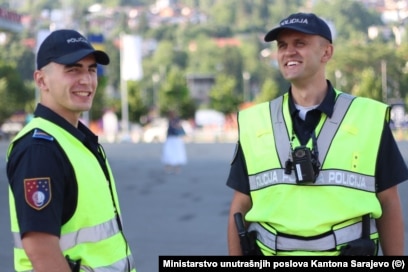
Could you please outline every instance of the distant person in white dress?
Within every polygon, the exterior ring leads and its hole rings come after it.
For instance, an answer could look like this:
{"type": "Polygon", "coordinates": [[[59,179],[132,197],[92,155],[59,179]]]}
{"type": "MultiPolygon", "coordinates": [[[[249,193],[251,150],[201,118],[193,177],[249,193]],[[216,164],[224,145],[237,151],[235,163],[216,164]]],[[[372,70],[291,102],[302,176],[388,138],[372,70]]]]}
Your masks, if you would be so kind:
{"type": "Polygon", "coordinates": [[[187,157],[185,148],[184,139],[185,132],[182,126],[180,118],[177,115],[175,111],[169,111],[168,116],[168,125],[167,136],[163,146],[162,155],[162,162],[165,167],[165,171],[168,173],[179,173],[181,169],[181,166],[187,164],[187,157]]]}
{"type": "Polygon", "coordinates": [[[109,110],[106,110],[102,117],[102,121],[103,131],[104,135],[109,143],[114,143],[117,139],[118,132],[119,128],[119,123],[118,118],[116,114],[112,109],[107,109],[109,110]]]}

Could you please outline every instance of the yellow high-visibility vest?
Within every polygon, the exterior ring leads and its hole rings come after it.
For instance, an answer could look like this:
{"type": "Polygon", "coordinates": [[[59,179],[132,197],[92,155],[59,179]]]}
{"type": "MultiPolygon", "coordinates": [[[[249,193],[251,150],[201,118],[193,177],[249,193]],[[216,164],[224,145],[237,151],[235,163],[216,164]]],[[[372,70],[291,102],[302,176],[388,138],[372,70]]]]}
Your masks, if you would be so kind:
{"type": "MultiPolygon", "coordinates": [[[[106,163],[110,177],[111,192],[109,188],[109,183],[97,159],[78,139],[62,128],[47,120],[37,117],[24,127],[11,143],[8,152],[10,154],[15,141],[34,129],[39,128],[53,137],[63,149],[74,169],[78,187],[77,207],[75,213],[61,228],[60,246],[64,256],[68,255],[73,260],[81,260],[81,271],[136,271],[133,258],[127,242],[117,220],[121,215],[114,179],[107,159],[106,163]]],[[[22,246],[16,212],[13,194],[9,187],[11,228],[14,238],[14,263],[16,271],[32,271],[32,266],[22,246]]]]}
{"type": "MultiPolygon", "coordinates": [[[[291,151],[291,138],[293,134],[293,126],[289,110],[288,93],[272,101],[254,106],[240,112],[238,117],[240,142],[245,159],[249,177],[252,207],[245,216],[245,221],[252,222],[249,229],[257,232],[257,243],[264,255],[339,255],[339,249],[347,243],[360,237],[362,228],[361,219],[363,215],[370,214],[371,238],[377,242],[378,236],[375,223],[375,219],[380,217],[382,212],[379,201],[376,196],[375,171],[378,152],[384,123],[389,117],[389,109],[387,105],[373,100],[349,95],[336,90],[336,100],[332,119],[323,114],[315,131],[321,166],[319,175],[314,183],[297,184],[294,170],[289,174],[285,174],[285,164],[291,151]]],[[[292,143],[292,149],[301,145],[296,136],[292,143]]],[[[312,149],[312,138],[306,145],[312,149]]]]}

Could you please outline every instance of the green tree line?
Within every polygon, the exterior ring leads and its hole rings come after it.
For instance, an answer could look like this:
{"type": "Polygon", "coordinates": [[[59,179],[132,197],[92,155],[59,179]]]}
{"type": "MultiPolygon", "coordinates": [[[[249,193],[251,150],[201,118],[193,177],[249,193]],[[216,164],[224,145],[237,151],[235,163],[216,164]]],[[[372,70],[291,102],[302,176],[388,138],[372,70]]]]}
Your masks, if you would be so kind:
{"type": "MultiPolygon", "coordinates": [[[[287,91],[288,85],[281,77],[274,56],[276,44],[263,42],[264,35],[286,15],[296,12],[314,12],[329,21],[333,28],[335,50],[334,57],[328,65],[327,76],[338,89],[357,95],[370,97],[387,103],[393,99],[400,99],[405,102],[407,98],[408,45],[406,36],[398,43],[392,30],[406,31],[408,27],[401,22],[384,25],[380,14],[353,0],[290,0],[180,0],[178,4],[199,11],[206,19],[204,23],[188,22],[181,24],[163,24],[153,27],[148,22],[152,15],[149,9],[153,1],[130,1],[110,0],[100,1],[104,7],[141,7],[133,24],[129,24],[128,14],[121,9],[105,18],[101,18],[101,24],[90,25],[88,8],[95,1],[86,0],[79,2],[71,0],[60,1],[42,0],[38,1],[24,1],[18,11],[38,18],[45,9],[68,7],[74,8],[72,21],[85,32],[97,34],[104,33],[106,40],[105,49],[111,57],[111,64],[107,66],[105,76],[100,78],[100,85],[90,117],[94,120],[100,119],[104,108],[113,106],[120,115],[120,53],[117,43],[121,33],[140,35],[146,41],[156,41],[158,46],[143,58],[143,79],[127,83],[129,102],[129,120],[137,123],[154,106],[158,106],[160,114],[175,108],[179,110],[184,118],[191,118],[198,108],[211,108],[226,113],[235,113],[243,102],[257,103],[269,100],[287,91]],[[203,74],[214,76],[214,84],[209,93],[209,103],[197,104],[191,96],[186,79],[189,74],[203,74]],[[368,29],[372,26],[386,27],[390,30],[388,36],[381,35],[371,40],[368,35],[368,29]],[[237,44],[221,47],[217,44],[217,39],[234,39],[237,44]],[[107,20],[114,23],[105,28],[107,20]],[[109,95],[109,90],[113,90],[114,95],[109,95]]],[[[35,105],[35,87],[32,80],[35,60],[33,49],[25,41],[35,38],[38,31],[50,23],[36,18],[32,25],[22,33],[9,35],[0,54],[0,123],[16,110],[32,111],[35,105]]]]}

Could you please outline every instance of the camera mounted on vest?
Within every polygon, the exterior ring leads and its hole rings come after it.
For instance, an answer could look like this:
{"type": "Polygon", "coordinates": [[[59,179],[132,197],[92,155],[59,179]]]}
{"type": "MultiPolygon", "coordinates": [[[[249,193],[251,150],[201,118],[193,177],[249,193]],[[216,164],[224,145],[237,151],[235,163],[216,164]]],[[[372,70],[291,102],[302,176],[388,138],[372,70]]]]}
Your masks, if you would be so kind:
{"type": "Polygon", "coordinates": [[[286,174],[290,174],[292,166],[295,172],[296,180],[297,183],[300,184],[314,183],[319,175],[320,167],[320,163],[315,153],[309,148],[305,146],[300,146],[295,148],[292,152],[292,161],[286,161],[285,172],[286,174]]]}

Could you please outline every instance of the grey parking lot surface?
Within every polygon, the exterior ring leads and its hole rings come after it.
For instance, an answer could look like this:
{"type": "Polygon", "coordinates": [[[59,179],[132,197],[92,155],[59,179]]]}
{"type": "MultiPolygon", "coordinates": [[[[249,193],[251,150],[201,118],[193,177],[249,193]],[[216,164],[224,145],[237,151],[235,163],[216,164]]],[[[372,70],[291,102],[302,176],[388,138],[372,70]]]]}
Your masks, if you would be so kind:
{"type": "MultiPolygon", "coordinates": [[[[158,271],[158,256],[163,255],[227,255],[227,240],[226,235],[228,211],[232,192],[225,184],[229,169],[229,165],[234,151],[235,143],[187,143],[188,164],[183,167],[180,174],[165,174],[160,161],[161,144],[119,143],[118,144],[103,144],[116,179],[124,223],[124,229],[136,260],[136,265],[138,272],[153,272],[158,271]]],[[[7,181],[5,171],[5,156],[8,143],[0,140],[0,153],[4,155],[0,162],[0,272],[6,272],[13,271],[12,250],[12,243],[9,226],[8,195],[7,181]]],[[[408,199],[404,196],[408,195],[408,181],[399,187],[404,210],[404,219],[408,221],[408,199]]],[[[408,142],[399,142],[400,150],[408,162],[408,142]]],[[[408,244],[408,222],[405,227],[406,246],[408,244]]]]}
{"type": "MultiPolygon", "coordinates": [[[[136,260],[136,267],[139,272],[151,272],[158,271],[158,255],[227,255],[226,233],[229,204],[232,192],[225,184],[235,145],[231,143],[198,144],[192,143],[186,143],[188,164],[184,166],[179,174],[166,174],[160,161],[161,144],[147,144],[119,143],[119,144],[103,144],[115,176],[123,217],[124,229],[136,260]]],[[[0,167],[0,272],[13,271],[12,260],[12,244],[9,225],[8,196],[7,181],[5,171],[5,160],[1,159],[0,167]]],[[[3,140],[0,144],[0,151],[4,158],[6,153],[7,143],[3,140]]]]}

